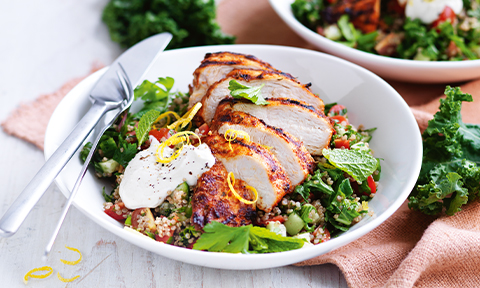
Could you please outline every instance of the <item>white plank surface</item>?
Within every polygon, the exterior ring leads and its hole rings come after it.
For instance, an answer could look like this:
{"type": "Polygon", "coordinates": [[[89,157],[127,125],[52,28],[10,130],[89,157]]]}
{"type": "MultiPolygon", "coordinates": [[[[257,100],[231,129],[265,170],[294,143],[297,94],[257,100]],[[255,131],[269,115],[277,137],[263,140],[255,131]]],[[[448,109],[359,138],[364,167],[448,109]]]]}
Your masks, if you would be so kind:
{"type": "MultiPolygon", "coordinates": [[[[53,184],[29,216],[19,232],[10,238],[0,238],[0,287],[23,287],[22,277],[30,269],[46,265],[53,267],[55,274],[59,271],[64,278],[80,275],[79,279],[67,285],[59,281],[55,275],[42,280],[33,280],[27,285],[34,287],[230,287],[347,287],[345,280],[336,266],[328,265],[309,267],[296,267],[292,266],[254,271],[226,271],[195,266],[165,258],[133,246],[101,228],[73,207],[70,211],[47,263],[41,261],[42,253],[66,200],[53,184]],[[64,245],[78,248],[83,254],[83,261],[75,266],[68,266],[61,263],[59,259],[76,259],[77,254],[66,249],[64,245]]],[[[107,1],[85,0],[81,1],[67,0],[26,0],[22,1],[0,1],[0,112],[0,121],[5,120],[11,111],[20,104],[34,99],[40,94],[54,91],[71,78],[85,75],[96,60],[107,65],[122,51],[116,44],[110,41],[106,27],[101,21],[101,12],[107,1]]],[[[4,214],[8,207],[44,163],[43,153],[32,145],[10,136],[0,131],[0,215],[4,214]]]]}

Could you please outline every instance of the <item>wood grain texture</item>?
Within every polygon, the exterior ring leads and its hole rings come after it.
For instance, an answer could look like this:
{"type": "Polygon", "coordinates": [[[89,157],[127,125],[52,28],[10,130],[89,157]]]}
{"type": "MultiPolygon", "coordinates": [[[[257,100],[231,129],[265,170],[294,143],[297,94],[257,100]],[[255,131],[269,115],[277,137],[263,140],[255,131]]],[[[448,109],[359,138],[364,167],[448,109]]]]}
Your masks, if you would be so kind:
{"type": "MultiPolygon", "coordinates": [[[[32,268],[48,265],[54,268],[54,275],[42,280],[32,279],[26,287],[224,287],[348,287],[337,266],[327,265],[307,267],[288,267],[250,271],[227,271],[194,266],[162,257],[139,248],[117,237],[94,223],[74,207],[69,212],[48,260],[44,264],[40,258],[66,200],[53,184],[29,216],[19,232],[10,238],[0,238],[0,287],[25,287],[22,281],[24,274],[32,268]],[[77,248],[83,253],[83,260],[76,266],[63,265],[58,259],[77,260],[77,253],[65,249],[65,245],[77,248]],[[61,283],[56,276],[57,271],[65,278],[81,275],[79,279],[69,284],[61,283]]],[[[0,64],[0,121],[4,120],[15,107],[24,102],[32,101],[38,95],[54,91],[71,78],[85,75],[96,60],[108,65],[121,51],[116,44],[110,41],[106,27],[101,23],[100,14],[107,0],[64,1],[60,0],[42,1],[0,1],[0,27],[9,27],[0,31],[0,64]]],[[[8,207],[44,163],[43,153],[34,146],[10,136],[0,131],[0,158],[2,164],[0,168],[0,215],[4,214],[8,207]]]]}

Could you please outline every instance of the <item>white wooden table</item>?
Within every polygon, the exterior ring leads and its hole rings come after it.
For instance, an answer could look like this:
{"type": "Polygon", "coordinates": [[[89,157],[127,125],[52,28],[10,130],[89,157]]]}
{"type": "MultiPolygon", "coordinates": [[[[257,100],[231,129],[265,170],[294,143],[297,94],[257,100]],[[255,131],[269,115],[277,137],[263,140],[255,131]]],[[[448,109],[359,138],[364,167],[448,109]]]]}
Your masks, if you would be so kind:
{"type": "MultiPolygon", "coordinates": [[[[53,230],[66,199],[53,184],[31,213],[18,233],[10,238],[0,238],[0,287],[23,287],[22,277],[29,269],[46,265],[53,267],[55,274],[47,279],[30,281],[28,285],[32,287],[231,287],[348,287],[342,274],[335,265],[325,265],[310,267],[287,267],[250,271],[230,271],[213,269],[190,265],[153,254],[130,244],[101,228],[73,207],[68,215],[47,263],[41,261],[43,250],[53,230]],[[75,266],[64,265],[58,259],[76,259],[77,254],[64,248],[65,244],[77,248],[83,253],[83,261],[75,266]],[[65,278],[81,275],[79,279],[67,285],[59,281],[56,276],[57,271],[65,278]]],[[[93,62],[98,61],[107,65],[120,54],[121,48],[110,40],[106,27],[101,21],[101,13],[108,0],[52,0],[48,1],[26,0],[22,1],[0,1],[0,100],[0,121],[5,120],[9,113],[21,103],[31,101],[41,94],[54,91],[69,79],[87,74],[93,62]]],[[[4,214],[8,207],[44,163],[43,152],[30,144],[10,136],[0,131],[0,215],[4,214]]]]}

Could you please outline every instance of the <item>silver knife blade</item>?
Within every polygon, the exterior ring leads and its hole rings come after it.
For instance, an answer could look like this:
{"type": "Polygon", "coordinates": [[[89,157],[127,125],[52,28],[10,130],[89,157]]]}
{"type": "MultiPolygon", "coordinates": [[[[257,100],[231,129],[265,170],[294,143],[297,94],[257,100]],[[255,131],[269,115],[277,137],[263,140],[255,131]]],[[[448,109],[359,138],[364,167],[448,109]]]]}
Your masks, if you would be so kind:
{"type": "MultiPolygon", "coordinates": [[[[164,50],[172,38],[171,33],[162,33],[150,37],[141,41],[118,57],[109,67],[117,67],[117,63],[121,63],[127,73],[127,75],[131,82],[134,88],[137,86],[151,66],[159,56],[158,52],[164,50]],[[134,53],[129,53],[131,48],[134,48],[134,53]],[[157,49],[152,49],[153,46],[157,49]]],[[[106,102],[117,102],[122,100],[122,87],[118,85],[118,78],[116,73],[116,69],[109,69],[98,81],[90,93],[91,100],[98,100],[106,102]]]]}
{"type": "MultiPolygon", "coordinates": [[[[102,117],[107,112],[121,107],[126,104],[122,91],[123,87],[119,84],[116,72],[119,60],[122,63],[132,84],[136,86],[146,72],[151,66],[155,60],[168,44],[172,36],[168,33],[162,33],[143,40],[126,51],[114,62],[96,84],[91,92],[90,97],[93,103],[90,109],[63,142],[51,156],[12,204],[0,220],[0,236],[5,237],[9,237],[16,233],[30,212],[43,195],[52,182],[79,148],[90,133],[102,117]]],[[[106,120],[110,122],[111,118],[106,120]]]]}

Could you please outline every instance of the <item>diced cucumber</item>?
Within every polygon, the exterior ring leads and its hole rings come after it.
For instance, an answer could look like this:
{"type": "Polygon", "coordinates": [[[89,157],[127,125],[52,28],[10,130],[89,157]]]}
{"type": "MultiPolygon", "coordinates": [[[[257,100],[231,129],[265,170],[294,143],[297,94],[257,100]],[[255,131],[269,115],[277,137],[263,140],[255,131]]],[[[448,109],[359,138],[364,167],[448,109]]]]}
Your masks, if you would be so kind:
{"type": "Polygon", "coordinates": [[[272,232],[273,232],[284,237],[288,236],[286,235],[287,231],[285,225],[284,225],[277,221],[271,221],[267,224],[266,228],[272,232]]]}
{"type": "Polygon", "coordinates": [[[109,160],[104,162],[99,162],[97,163],[100,168],[101,168],[102,172],[107,174],[116,172],[120,164],[116,161],[112,159],[109,160]]]}
{"type": "Polygon", "coordinates": [[[419,49],[413,59],[413,60],[422,61],[432,61],[432,59],[430,57],[426,56],[423,54],[421,49],[419,49]]]}
{"type": "Polygon", "coordinates": [[[374,180],[374,181],[378,181],[380,180],[381,168],[380,160],[381,159],[377,158],[377,164],[376,171],[378,171],[378,174],[375,174],[375,172],[372,176],[374,180]]]}
{"type": "Polygon", "coordinates": [[[339,28],[336,24],[334,24],[326,27],[324,30],[325,37],[331,40],[335,40],[333,41],[339,40],[343,37],[339,28]]]}
{"type": "Polygon", "coordinates": [[[289,235],[295,235],[299,233],[303,228],[305,224],[305,223],[301,218],[300,216],[295,213],[291,213],[288,217],[284,224],[289,235]]]}
{"type": "Polygon", "coordinates": [[[174,189],[178,191],[182,191],[186,194],[185,195],[184,199],[188,199],[189,197],[189,187],[187,183],[185,182],[183,182],[183,183],[179,185],[174,189]]]}

